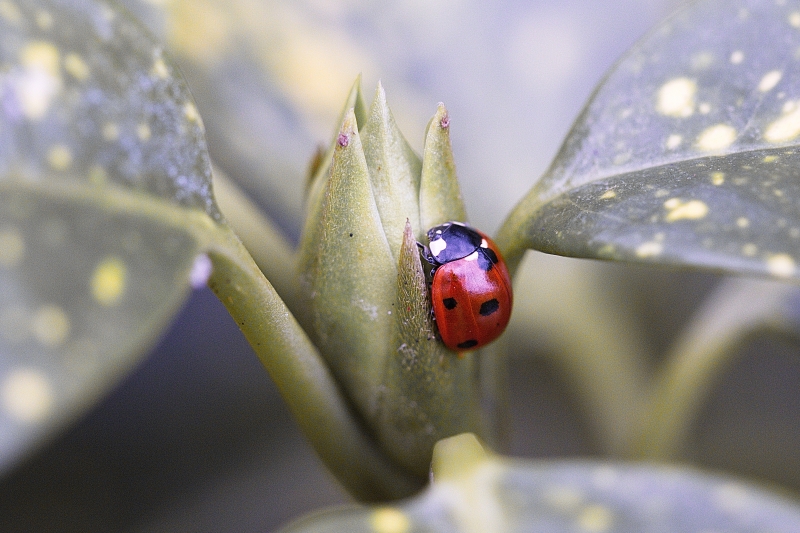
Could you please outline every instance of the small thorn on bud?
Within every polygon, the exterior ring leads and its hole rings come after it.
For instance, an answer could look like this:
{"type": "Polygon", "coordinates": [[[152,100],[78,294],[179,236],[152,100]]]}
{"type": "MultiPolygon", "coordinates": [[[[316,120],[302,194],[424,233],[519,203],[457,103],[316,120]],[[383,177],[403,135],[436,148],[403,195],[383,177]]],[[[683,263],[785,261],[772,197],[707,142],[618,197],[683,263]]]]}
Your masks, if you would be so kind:
{"type": "Polygon", "coordinates": [[[350,141],[350,137],[346,134],[344,133],[340,133],[337,140],[338,145],[342,147],[346,147],[348,146],[350,141]]]}

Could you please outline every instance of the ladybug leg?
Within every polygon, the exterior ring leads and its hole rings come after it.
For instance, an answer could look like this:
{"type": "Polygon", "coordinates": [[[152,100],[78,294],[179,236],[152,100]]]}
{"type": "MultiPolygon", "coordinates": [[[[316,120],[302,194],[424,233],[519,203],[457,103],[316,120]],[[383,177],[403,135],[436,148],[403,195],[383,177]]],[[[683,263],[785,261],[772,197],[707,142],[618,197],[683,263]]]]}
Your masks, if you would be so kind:
{"type": "Polygon", "coordinates": [[[428,247],[417,241],[417,245],[420,251],[420,254],[425,263],[422,268],[425,272],[427,284],[430,287],[436,270],[440,265],[433,256],[428,247]]]}
{"type": "Polygon", "coordinates": [[[421,256],[431,265],[437,265],[436,261],[433,256],[428,247],[417,241],[417,245],[420,251],[421,256]]]}

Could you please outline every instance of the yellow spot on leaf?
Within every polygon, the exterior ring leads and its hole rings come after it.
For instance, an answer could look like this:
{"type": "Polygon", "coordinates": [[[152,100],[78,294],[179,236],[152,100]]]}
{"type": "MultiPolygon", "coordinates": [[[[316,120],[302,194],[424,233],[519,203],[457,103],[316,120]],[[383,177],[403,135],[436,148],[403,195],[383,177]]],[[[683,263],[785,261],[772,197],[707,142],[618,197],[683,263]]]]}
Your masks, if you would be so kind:
{"type": "Polygon", "coordinates": [[[763,162],[766,163],[771,163],[776,161],[780,158],[778,156],[774,155],[768,155],[763,158],[763,162]]]}
{"type": "Polygon", "coordinates": [[[749,227],[750,223],[749,219],[745,217],[739,217],[736,222],[736,223],[738,227],[743,229],[749,227]]]}
{"type": "Polygon", "coordinates": [[[782,77],[782,72],[778,70],[773,70],[764,75],[759,83],[758,87],[759,91],[763,92],[767,92],[774,88],[779,82],[782,77]]]}
{"type": "Polygon", "coordinates": [[[613,164],[618,165],[622,165],[626,163],[630,160],[631,156],[632,155],[630,151],[627,151],[616,155],[613,160],[613,164]]]}
{"type": "Polygon", "coordinates": [[[108,122],[103,125],[102,131],[102,135],[105,140],[111,142],[116,141],[119,137],[119,128],[117,124],[113,122],[108,122]]]}
{"type": "Polygon", "coordinates": [[[730,146],[736,140],[736,131],[732,126],[725,124],[718,124],[709,127],[702,131],[698,137],[696,143],[696,147],[702,151],[720,151],[730,146]]]}
{"type": "Polygon", "coordinates": [[[94,298],[97,302],[103,305],[110,306],[117,304],[125,293],[127,281],[127,269],[125,263],[117,257],[108,257],[97,265],[91,279],[91,291],[94,298]]]}
{"type": "Polygon", "coordinates": [[[46,41],[34,41],[27,45],[20,53],[20,63],[27,68],[34,67],[42,69],[52,76],[58,76],[59,70],[59,52],[57,47],[51,43],[46,41]]]}
{"type": "Polygon", "coordinates": [[[664,115],[676,117],[687,117],[693,114],[694,110],[694,100],[697,89],[696,83],[691,79],[684,77],[680,77],[669,81],[662,85],[657,94],[657,99],[656,108],[658,112],[664,115]]]}
{"type": "Polygon", "coordinates": [[[7,414],[21,422],[31,423],[40,421],[45,418],[51,413],[54,403],[54,394],[50,382],[42,372],[29,368],[18,368],[6,375],[0,382],[0,398],[4,410],[7,414]]]}
{"type": "Polygon", "coordinates": [[[695,220],[703,218],[708,214],[709,209],[707,204],[700,200],[695,200],[683,201],[678,198],[672,198],[663,203],[668,212],[664,219],[668,222],[674,222],[680,220],[695,220]]]}
{"type": "Polygon", "coordinates": [[[572,514],[583,504],[584,496],[578,489],[567,486],[557,486],[547,489],[543,496],[545,502],[556,510],[572,514]]]}
{"type": "Polygon", "coordinates": [[[64,60],[64,67],[66,71],[76,79],[80,81],[83,81],[87,79],[90,71],[88,66],[81,56],[74,53],[69,53],[64,60]]]}
{"type": "Polygon", "coordinates": [[[612,244],[606,244],[600,248],[597,252],[599,256],[604,257],[610,257],[614,255],[616,251],[616,247],[612,244]]]}
{"type": "Polygon", "coordinates": [[[191,122],[200,122],[201,118],[199,113],[195,105],[191,102],[187,102],[184,106],[184,114],[185,118],[191,122]]]}
{"type": "Polygon", "coordinates": [[[637,257],[642,258],[647,258],[656,256],[660,255],[663,251],[663,244],[659,242],[653,241],[643,242],[636,250],[637,257]]]}
{"type": "Polygon", "coordinates": [[[69,336],[71,328],[69,318],[62,308],[56,305],[45,305],[37,309],[34,314],[31,325],[33,335],[39,343],[48,348],[56,348],[62,345],[69,336]]]}
{"type": "Polygon", "coordinates": [[[169,76],[169,70],[167,66],[162,57],[158,57],[154,62],[151,71],[151,75],[160,79],[167,79],[169,76]]]}
{"type": "Polygon", "coordinates": [[[151,137],[151,130],[148,124],[142,123],[137,126],[137,135],[139,139],[143,142],[148,141],[151,137]]]}
{"type": "Polygon", "coordinates": [[[53,18],[51,14],[47,11],[43,10],[39,10],[36,14],[36,23],[39,28],[46,31],[52,27],[53,23],[53,18]]]}
{"type": "Polygon", "coordinates": [[[705,103],[701,103],[698,107],[698,111],[702,114],[708,114],[711,110],[711,105],[707,103],[703,102],[705,103]]]}
{"type": "Polygon", "coordinates": [[[0,229],[0,267],[11,268],[19,265],[25,254],[25,242],[21,233],[15,227],[4,227],[0,229]]]}
{"type": "Polygon", "coordinates": [[[679,147],[682,142],[683,138],[681,135],[676,134],[672,134],[667,138],[666,145],[666,149],[673,150],[679,147]]]}
{"type": "Polygon", "coordinates": [[[770,274],[780,277],[787,277],[791,276],[795,273],[796,267],[794,259],[787,254],[772,254],[767,259],[767,269],[770,274]]]}
{"type": "Polygon", "coordinates": [[[607,190],[598,198],[603,199],[611,199],[616,197],[616,192],[613,190],[607,190]]]}
{"type": "Polygon", "coordinates": [[[378,509],[373,512],[370,520],[372,528],[375,533],[406,533],[410,531],[411,525],[410,521],[404,512],[398,509],[389,507],[384,507],[378,509]]]}
{"type": "Polygon", "coordinates": [[[711,175],[711,183],[716,186],[719,186],[725,183],[725,174],[722,172],[716,171],[718,172],[713,172],[711,175]]]}
{"type": "Polygon", "coordinates": [[[743,61],[744,57],[744,55],[742,51],[738,50],[732,53],[730,57],[730,62],[733,64],[739,64],[743,61]]]}
{"type": "Polygon", "coordinates": [[[23,68],[23,72],[13,79],[16,96],[24,115],[31,120],[36,120],[41,118],[46,114],[56,95],[60,92],[62,84],[59,68],[59,51],[53,44],[43,41],[36,41],[27,45],[20,53],[20,63],[23,68]]]}
{"type": "Polygon", "coordinates": [[[3,0],[5,1],[0,1],[0,16],[8,22],[14,25],[18,25],[22,19],[22,15],[17,5],[13,2],[3,0]]]}
{"type": "Polygon", "coordinates": [[[584,508],[577,518],[577,523],[581,531],[592,533],[604,533],[610,531],[613,524],[614,518],[613,512],[607,506],[597,505],[591,505],[584,508]]]}
{"type": "Polygon", "coordinates": [[[788,20],[790,25],[796,28],[800,28],[800,12],[794,11],[796,12],[793,12],[789,15],[788,20]]]}
{"type": "Polygon", "coordinates": [[[58,171],[63,171],[69,168],[72,163],[72,154],[69,148],[63,145],[55,145],[48,151],[47,158],[48,163],[51,168],[58,171]]]}
{"type": "Polygon", "coordinates": [[[714,61],[714,54],[708,51],[703,51],[693,55],[691,59],[691,66],[693,70],[702,70],[706,69],[712,65],[714,61]]]}
{"type": "Polygon", "coordinates": [[[800,134],[800,109],[793,101],[791,105],[787,102],[784,106],[784,114],[767,126],[763,137],[770,142],[784,142],[792,139],[796,137],[800,134]]]}
{"type": "Polygon", "coordinates": [[[747,243],[743,245],[741,250],[743,255],[747,257],[751,257],[755,256],[758,252],[758,248],[755,244],[751,243],[747,243]]]}

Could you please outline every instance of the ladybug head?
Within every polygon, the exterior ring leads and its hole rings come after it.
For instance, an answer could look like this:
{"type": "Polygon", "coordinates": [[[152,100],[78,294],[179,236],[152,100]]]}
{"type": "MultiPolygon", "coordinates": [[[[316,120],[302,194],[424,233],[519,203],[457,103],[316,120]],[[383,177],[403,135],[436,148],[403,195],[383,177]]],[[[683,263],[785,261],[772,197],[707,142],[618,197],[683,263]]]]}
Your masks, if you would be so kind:
{"type": "Polygon", "coordinates": [[[483,238],[478,232],[460,222],[449,222],[432,228],[427,233],[431,255],[437,263],[443,264],[463,258],[471,254],[481,245],[483,238]]]}

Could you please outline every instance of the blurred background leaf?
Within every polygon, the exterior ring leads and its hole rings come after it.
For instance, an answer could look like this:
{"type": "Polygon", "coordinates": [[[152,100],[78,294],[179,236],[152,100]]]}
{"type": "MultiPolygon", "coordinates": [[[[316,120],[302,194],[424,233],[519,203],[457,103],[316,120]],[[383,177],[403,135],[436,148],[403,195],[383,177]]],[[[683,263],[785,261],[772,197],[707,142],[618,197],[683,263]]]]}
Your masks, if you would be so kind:
{"type": "Polygon", "coordinates": [[[629,464],[606,461],[535,461],[513,460],[485,454],[473,436],[466,434],[440,441],[434,452],[432,484],[418,496],[391,506],[333,509],[302,518],[281,532],[420,532],[424,531],[473,533],[498,531],[509,532],[579,533],[591,532],[638,533],[645,531],[679,532],[696,531],[720,531],[744,533],[756,530],[789,533],[800,527],[800,509],[791,501],[722,476],[715,476],[687,468],[644,463],[629,464]]]}
{"type": "Polygon", "coordinates": [[[0,58],[3,68],[0,77],[0,354],[0,471],[5,471],[89,408],[137,363],[171,319],[188,293],[191,271],[202,242],[192,227],[210,228],[220,216],[211,194],[211,177],[200,118],[187,89],[159,47],[129,14],[103,3],[32,1],[2,4],[0,58]]]}

